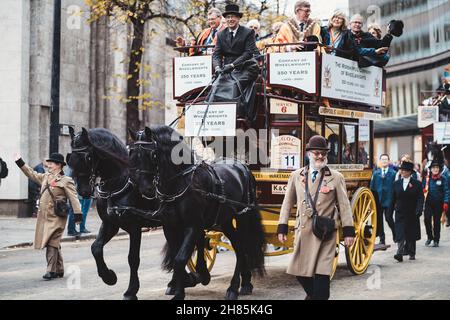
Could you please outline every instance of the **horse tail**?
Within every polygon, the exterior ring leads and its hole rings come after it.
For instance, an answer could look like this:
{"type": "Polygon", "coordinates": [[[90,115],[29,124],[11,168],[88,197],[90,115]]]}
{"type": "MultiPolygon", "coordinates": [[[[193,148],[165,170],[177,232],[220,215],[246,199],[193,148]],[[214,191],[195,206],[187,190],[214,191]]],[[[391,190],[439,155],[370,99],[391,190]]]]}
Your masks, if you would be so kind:
{"type": "Polygon", "coordinates": [[[169,244],[166,242],[161,252],[161,253],[163,256],[163,260],[161,265],[162,269],[168,272],[172,271],[174,266],[174,257],[171,252],[170,249],[169,244]]]}
{"type": "MultiPolygon", "coordinates": [[[[253,206],[245,212],[240,215],[237,220],[237,229],[238,235],[242,249],[246,257],[249,268],[254,272],[261,276],[265,276],[264,255],[266,245],[264,231],[261,216],[258,208],[253,206]]],[[[256,182],[250,170],[247,167],[248,177],[248,203],[252,205],[256,205],[256,182]]]]}

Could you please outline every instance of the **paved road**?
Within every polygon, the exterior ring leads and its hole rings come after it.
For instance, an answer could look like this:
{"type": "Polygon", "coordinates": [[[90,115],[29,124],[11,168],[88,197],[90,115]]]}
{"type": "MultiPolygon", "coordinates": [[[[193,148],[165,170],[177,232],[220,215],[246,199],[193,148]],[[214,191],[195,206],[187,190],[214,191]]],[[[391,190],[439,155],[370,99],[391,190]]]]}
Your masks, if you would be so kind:
{"type": "MultiPolygon", "coordinates": [[[[114,239],[105,249],[105,255],[108,265],[118,274],[118,283],[112,287],[105,285],[97,275],[94,260],[90,252],[91,240],[63,243],[63,252],[67,277],[47,282],[40,279],[45,270],[44,252],[34,250],[30,248],[24,248],[9,250],[0,250],[0,299],[120,299],[127,287],[129,274],[127,261],[128,247],[128,238],[123,236],[114,239]],[[79,289],[76,280],[77,269],[80,273],[79,289]]],[[[339,268],[332,282],[331,299],[450,299],[450,228],[445,228],[443,234],[440,248],[425,248],[422,239],[418,244],[417,260],[398,263],[393,259],[394,249],[375,253],[368,273],[361,276],[354,276],[346,269],[344,256],[341,252],[339,268]]],[[[140,274],[141,289],[138,295],[140,299],[168,299],[164,292],[171,275],[160,270],[160,251],[164,243],[164,238],[160,230],[143,234],[143,239],[140,274]]],[[[289,255],[267,258],[267,277],[254,280],[254,295],[243,299],[303,299],[305,295],[293,276],[285,275],[285,269],[289,259],[289,255]]],[[[199,286],[187,289],[187,299],[222,299],[231,277],[234,266],[234,254],[230,252],[219,253],[212,275],[211,283],[207,287],[199,286]]]]}

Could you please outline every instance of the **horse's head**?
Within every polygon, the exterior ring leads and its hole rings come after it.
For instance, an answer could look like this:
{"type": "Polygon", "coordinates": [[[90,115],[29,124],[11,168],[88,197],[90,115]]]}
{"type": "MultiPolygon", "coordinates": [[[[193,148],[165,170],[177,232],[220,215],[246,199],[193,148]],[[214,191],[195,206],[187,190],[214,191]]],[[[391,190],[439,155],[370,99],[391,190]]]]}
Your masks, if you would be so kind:
{"type": "Polygon", "coordinates": [[[77,185],[77,192],[83,197],[91,197],[94,193],[94,187],[98,164],[98,162],[94,153],[94,149],[89,139],[88,131],[84,128],[76,136],[72,127],[69,128],[71,139],[71,143],[72,151],[68,163],[72,170],[72,175],[77,185]]]}
{"type": "Polygon", "coordinates": [[[146,198],[153,198],[155,193],[154,180],[157,174],[157,144],[153,136],[150,128],[146,127],[144,130],[136,132],[129,130],[130,136],[134,142],[129,146],[130,173],[131,179],[138,187],[140,193],[146,198]]]}

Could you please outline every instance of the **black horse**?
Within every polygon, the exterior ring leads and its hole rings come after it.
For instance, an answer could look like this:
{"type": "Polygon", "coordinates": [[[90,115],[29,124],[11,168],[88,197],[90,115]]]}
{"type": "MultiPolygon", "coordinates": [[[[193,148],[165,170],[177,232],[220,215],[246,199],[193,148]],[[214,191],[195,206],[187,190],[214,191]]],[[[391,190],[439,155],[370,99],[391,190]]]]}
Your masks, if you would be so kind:
{"type": "MultiPolygon", "coordinates": [[[[203,242],[204,230],[220,230],[229,238],[236,253],[236,265],[230,286],[227,290],[225,299],[238,299],[242,275],[241,295],[252,293],[251,275],[254,270],[260,275],[264,275],[264,258],[265,240],[259,211],[256,206],[256,185],[254,177],[248,167],[234,160],[225,159],[210,165],[203,163],[193,164],[193,153],[177,132],[168,126],[155,126],[136,133],[134,147],[139,144],[147,146],[130,155],[131,176],[142,194],[147,195],[155,188],[161,207],[157,211],[164,226],[164,232],[169,248],[165,258],[165,269],[174,270],[175,288],[175,299],[184,299],[185,295],[183,276],[183,272],[196,244],[203,242]],[[147,174],[141,174],[149,171],[156,169],[156,179],[151,179],[147,174]]],[[[209,279],[209,273],[205,266],[197,265],[197,271],[201,279],[209,279]]]]}
{"type": "MultiPolygon", "coordinates": [[[[129,178],[129,159],[127,147],[113,134],[107,130],[100,128],[87,130],[83,128],[81,132],[75,136],[72,127],[70,131],[72,152],[68,162],[73,170],[72,174],[77,184],[78,193],[84,197],[91,197],[94,193],[96,178],[102,178],[97,186],[97,210],[102,221],[98,235],[91,247],[92,252],[97,264],[98,274],[107,285],[114,285],[117,281],[116,274],[106,266],[103,255],[103,248],[117,233],[120,227],[130,234],[130,243],[128,260],[130,268],[130,280],[128,289],[124,294],[124,299],[137,299],[136,295],[139,289],[138,267],[140,263],[141,227],[148,227],[152,228],[161,226],[161,221],[153,214],[160,204],[156,198],[154,189],[143,196],[129,178]]],[[[185,273],[185,285],[189,287],[196,285],[200,281],[196,275],[185,273]]],[[[167,294],[173,294],[173,279],[168,285],[167,294]]],[[[167,244],[164,251],[168,250],[167,244]]],[[[155,177],[152,173],[150,177],[155,177]]],[[[203,248],[199,247],[203,253],[203,248]]],[[[143,172],[139,174],[148,174],[143,172]]]]}
{"type": "Polygon", "coordinates": [[[150,219],[144,215],[137,214],[137,210],[133,211],[124,209],[120,210],[111,210],[111,208],[126,208],[131,207],[149,210],[154,210],[157,204],[156,200],[143,198],[133,185],[129,177],[128,160],[128,151],[125,145],[114,135],[107,130],[100,128],[87,130],[83,128],[81,132],[75,136],[73,129],[70,130],[72,152],[68,162],[73,171],[72,175],[76,182],[78,193],[84,197],[93,197],[96,178],[100,176],[101,180],[97,187],[97,210],[102,222],[98,235],[91,247],[92,253],[96,261],[98,274],[106,284],[113,285],[118,281],[115,273],[107,267],[103,255],[103,248],[117,233],[120,227],[130,234],[130,243],[128,261],[130,268],[130,280],[128,289],[124,294],[124,299],[137,299],[136,295],[139,289],[138,269],[140,261],[141,227],[157,227],[161,225],[159,221],[150,219]]]}

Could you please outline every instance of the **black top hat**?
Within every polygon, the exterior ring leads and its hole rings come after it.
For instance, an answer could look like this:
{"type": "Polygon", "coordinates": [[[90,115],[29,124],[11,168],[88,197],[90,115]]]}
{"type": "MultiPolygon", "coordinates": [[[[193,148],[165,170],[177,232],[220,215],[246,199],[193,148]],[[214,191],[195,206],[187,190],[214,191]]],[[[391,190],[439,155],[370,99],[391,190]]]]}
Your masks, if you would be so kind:
{"type": "Polygon", "coordinates": [[[401,20],[391,20],[389,23],[389,28],[388,26],[389,31],[388,32],[393,35],[397,37],[399,37],[401,36],[403,32],[404,24],[401,20]]]}
{"type": "Polygon", "coordinates": [[[437,160],[432,160],[431,165],[430,163],[430,168],[433,168],[431,167],[438,166],[441,170],[443,167],[443,163],[437,160]]]}
{"type": "Polygon", "coordinates": [[[62,164],[63,166],[67,164],[66,163],[64,160],[64,156],[62,154],[58,153],[52,153],[49,158],[46,159],[47,162],[51,162],[58,163],[62,164]]]}
{"type": "Polygon", "coordinates": [[[413,172],[414,170],[414,164],[411,162],[407,161],[403,161],[401,164],[400,169],[403,170],[407,170],[413,172]]]}
{"type": "Polygon", "coordinates": [[[239,6],[235,4],[229,4],[225,6],[225,12],[223,13],[223,17],[225,17],[229,14],[234,14],[240,17],[244,16],[243,15],[243,13],[239,12],[239,6]]]}
{"type": "Polygon", "coordinates": [[[319,135],[314,135],[316,136],[311,137],[309,141],[306,146],[306,151],[315,150],[323,150],[328,151],[330,150],[328,146],[328,144],[325,138],[319,135]]]}

